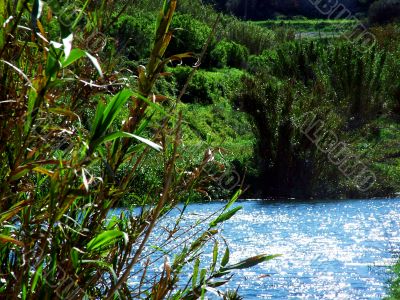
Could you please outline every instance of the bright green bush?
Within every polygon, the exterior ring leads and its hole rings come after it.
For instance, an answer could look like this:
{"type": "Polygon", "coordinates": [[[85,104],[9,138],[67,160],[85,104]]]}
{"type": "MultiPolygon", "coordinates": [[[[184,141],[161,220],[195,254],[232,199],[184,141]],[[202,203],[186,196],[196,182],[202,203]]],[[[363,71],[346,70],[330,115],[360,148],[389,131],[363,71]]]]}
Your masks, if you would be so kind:
{"type": "Polygon", "coordinates": [[[210,59],[212,63],[212,66],[220,68],[228,67],[243,68],[245,65],[249,57],[249,53],[248,49],[244,46],[234,42],[224,40],[224,41],[219,42],[211,52],[210,55],[210,59]]]}
{"type": "Polygon", "coordinates": [[[211,32],[211,28],[206,24],[198,20],[192,16],[188,14],[178,14],[174,19],[172,25],[171,25],[174,30],[173,38],[172,38],[170,46],[168,49],[168,53],[172,54],[176,53],[191,52],[199,53],[203,50],[204,45],[208,39],[211,32]]]}
{"type": "Polygon", "coordinates": [[[152,42],[151,37],[154,32],[154,25],[155,18],[153,14],[140,11],[132,15],[122,15],[110,30],[110,35],[115,39],[117,52],[120,54],[124,55],[130,60],[137,60],[145,58],[149,56],[152,42]]]}
{"type": "MultiPolygon", "coordinates": [[[[188,103],[211,104],[216,102],[220,97],[224,97],[228,99],[232,99],[232,96],[238,92],[241,88],[240,79],[244,72],[236,69],[219,69],[221,70],[210,71],[200,70],[195,73],[192,79],[188,84],[186,92],[182,98],[183,102],[188,103]]],[[[177,90],[181,91],[185,84],[191,71],[191,68],[186,66],[182,66],[174,68],[168,69],[173,75],[177,83],[177,90]]]]}
{"type": "Polygon", "coordinates": [[[275,35],[273,31],[263,27],[250,22],[246,22],[235,19],[226,19],[224,26],[224,33],[222,37],[228,40],[233,41],[237,43],[245,46],[249,50],[251,54],[261,54],[265,50],[270,48],[277,43],[276,42],[275,35]]]}

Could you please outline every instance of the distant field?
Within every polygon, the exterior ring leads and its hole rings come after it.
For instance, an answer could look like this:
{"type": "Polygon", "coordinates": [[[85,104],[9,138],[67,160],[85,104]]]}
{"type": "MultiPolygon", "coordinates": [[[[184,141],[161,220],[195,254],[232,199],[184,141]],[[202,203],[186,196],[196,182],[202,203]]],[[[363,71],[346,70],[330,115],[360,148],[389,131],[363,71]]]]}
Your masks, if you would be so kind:
{"type": "Polygon", "coordinates": [[[353,20],[343,19],[334,20],[328,19],[294,19],[290,20],[272,20],[258,21],[254,21],[255,24],[265,27],[270,28],[287,27],[285,28],[291,29],[298,33],[322,32],[327,33],[336,33],[345,31],[350,30],[356,26],[358,22],[353,20]]]}

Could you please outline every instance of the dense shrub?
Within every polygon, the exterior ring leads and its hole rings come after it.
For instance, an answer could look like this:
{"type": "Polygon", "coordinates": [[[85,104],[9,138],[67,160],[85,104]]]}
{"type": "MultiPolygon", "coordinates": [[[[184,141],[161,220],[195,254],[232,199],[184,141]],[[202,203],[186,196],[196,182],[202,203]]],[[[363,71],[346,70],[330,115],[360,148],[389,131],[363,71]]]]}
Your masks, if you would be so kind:
{"type": "Polygon", "coordinates": [[[244,46],[234,42],[224,40],[224,41],[219,42],[211,52],[210,55],[212,66],[216,67],[223,68],[227,66],[231,67],[242,68],[244,67],[249,57],[249,53],[248,49],[244,46]]]}
{"type": "Polygon", "coordinates": [[[210,104],[214,102],[212,101],[220,95],[217,81],[216,83],[214,79],[211,75],[210,77],[206,72],[197,72],[193,77],[188,87],[187,94],[181,100],[188,102],[193,102],[205,104],[210,104]]]}
{"type": "Polygon", "coordinates": [[[375,24],[375,23],[382,24],[388,23],[400,19],[400,0],[380,0],[375,2],[370,6],[369,11],[369,19],[370,23],[375,24]]]}
{"type": "Polygon", "coordinates": [[[270,30],[257,25],[250,22],[245,22],[233,19],[226,20],[224,37],[228,40],[231,40],[242,45],[246,46],[249,50],[251,54],[261,54],[264,50],[272,47],[275,43],[275,36],[274,32],[270,30]]]}
{"type": "Polygon", "coordinates": [[[118,53],[125,55],[129,60],[139,60],[148,57],[150,51],[152,34],[154,33],[154,15],[150,13],[138,12],[135,16],[127,15],[122,15],[110,30],[110,34],[116,41],[118,53]]]}
{"type": "Polygon", "coordinates": [[[209,36],[211,32],[211,28],[206,24],[198,20],[192,16],[187,14],[178,14],[174,19],[172,25],[173,30],[174,28],[174,34],[169,48],[168,49],[168,53],[173,54],[187,52],[191,52],[200,53],[209,36]]]}
{"type": "MultiPolygon", "coordinates": [[[[262,55],[250,56],[248,70],[256,76],[243,79],[245,87],[238,95],[238,106],[243,108],[254,118],[258,134],[258,150],[261,169],[260,186],[266,188],[266,193],[284,196],[290,190],[289,194],[293,195],[300,191],[317,195],[335,195],[342,193],[351,197],[362,197],[354,184],[344,179],[340,181],[334,178],[341,177],[336,168],[326,167],[326,157],[311,152],[316,145],[307,145],[303,139],[297,136],[292,121],[298,117],[301,112],[314,111],[328,128],[332,129],[341,140],[348,141],[368,124],[383,116],[399,115],[400,107],[399,102],[400,88],[399,56],[398,51],[389,52],[376,46],[361,54],[353,43],[336,41],[332,43],[323,41],[314,42],[300,41],[286,43],[273,50],[264,51],[262,55]],[[299,178],[308,178],[301,187],[290,181],[290,177],[299,178]],[[270,182],[267,188],[262,182],[270,182]]],[[[377,185],[369,191],[373,195],[384,194],[393,189],[394,179],[384,185],[377,185]]],[[[394,169],[378,167],[375,171],[377,176],[381,176],[380,183],[386,178],[395,178],[387,175],[394,169]]],[[[374,162],[378,155],[367,157],[370,163],[374,162]]]]}
{"type": "MultiPolygon", "coordinates": [[[[188,103],[211,104],[216,102],[221,97],[232,99],[233,95],[237,94],[242,87],[240,79],[244,72],[236,69],[222,69],[224,70],[212,71],[208,71],[200,70],[195,73],[192,79],[188,84],[186,92],[182,98],[183,102],[188,103]]],[[[181,91],[185,84],[191,71],[191,68],[186,66],[183,66],[167,70],[172,73],[177,83],[177,90],[181,91]]]]}
{"type": "MultiPolygon", "coordinates": [[[[202,71],[197,71],[194,75],[190,82],[188,84],[186,92],[182,97],[182,101],[186,103],[194,103],[209,104],[213,103],[213,100],[218,97],[220,93],[218,89],[218,84],[214,79],[208,72],[202,71]]],[[[177,83],[178,90],[182,90],[188,79],[191,72],[191,68],[187,66],[182,66],[170,70],[173,74],[177,83]]]]}

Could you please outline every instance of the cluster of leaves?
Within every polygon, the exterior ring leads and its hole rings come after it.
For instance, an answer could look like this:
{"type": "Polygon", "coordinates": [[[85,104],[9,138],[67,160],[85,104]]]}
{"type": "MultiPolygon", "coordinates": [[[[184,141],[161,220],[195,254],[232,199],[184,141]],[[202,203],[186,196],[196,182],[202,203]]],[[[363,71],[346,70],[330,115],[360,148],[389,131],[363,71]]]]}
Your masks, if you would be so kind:
{"type": "Polygon", "coordinates": [[[211,51],[210,56],[211,61],[212,65],[221,68],[229,67],[238,68],[244,68],[249,56],[249,50],[245,47],[237,43],[225,40],[218,43],[215,48],[211,51]]]}
{"type": "MultiPolygon", "coordinates": [[[[191,233],[180,228],[180,221],[193,194],[209,179],[204,168],[215,163],[210,148],[192,169],[179,168],[183,117],[176,102],[167,106],[162,103],[167,97],[155,94],[155,87],[167,64],[180,61],[186,57],[192,57],[191,53],[165,55],[172,36],[171,24],[178,1],[164,1],[162,10],[158,14],[152,46],[143,48],[143,53],[149,53],[146,66],[139,66],[135,77],[131,77],[130,70],[115,70],[114,56],[116,47],[108,36],[95,48],[99,53],[88,52],[85,47],[96,45],[93,31],[106,32],[114,26],[121,28],[117,22],[126,6],[113,1],[79,2],[61,4],[57,1],[46,3],[25,0],[0,2],[0,90],[1,98],[0,141],[0,298],[15,299],[90,299],[94,298],[115,299],[147,298],[152,299],[192,299],[226,283],[232,270],[250,267],[274,257],[262,255],[229,265],[229,250],[225,248],[223,257],[217,265],[220,252],[216,239],[219,225],[233,216],[241,207],[231,208],[240,192],[219,211],[204,221],[207,226],[200,228],[194,223],[195,232],[191,233]],[[145,160],[158,164],[160,175],[157,182],[147,186],[146,195],[134,185],[145,160]],[[158,228],[160,219],[182,202],[186,203],[171,228],[158,228]],[[207,243],[215,243],[212,264],[204,269],[198,266],[207,243]],[[149,271],[164,255],[171,256],[176,253],[170,265],[166,260],[158,272],[149,271]],[[132,210],[114,211],[127,197],[131,200],[132,210]],[[181,281],[191,262],[195,262],[192,277],[185,282],[181,281]],[[156,251],[151,252],[148,241],[158,232],[156,251]],[[127,284],[133,278],[139,278],[137,283],[127,284]],[[181,235],[186,235],[186,241],[178,241],[181,235]],[[160,255],[158,250],[171,246],[160,255]]],[[[125,17],[119,21],[134,22],[125,17]]]]}

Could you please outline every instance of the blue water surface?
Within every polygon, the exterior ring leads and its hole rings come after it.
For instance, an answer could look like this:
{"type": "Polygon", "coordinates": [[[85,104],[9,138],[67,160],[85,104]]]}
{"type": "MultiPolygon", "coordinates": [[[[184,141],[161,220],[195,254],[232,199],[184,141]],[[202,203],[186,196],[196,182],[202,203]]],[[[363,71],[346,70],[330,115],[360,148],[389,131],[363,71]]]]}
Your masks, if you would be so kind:
{"type": "MultiPolygon", "coordinates": [[[[231,263],[237,262],[245,258],[263,253],[282,254],[281,257],[249,269],[237,271],[228,287],[233,288],[240,286],[239,293],[244,299],[382,299],[387,293],[388,281],[390,277],[390,266],[396,261],[400,243],[400,199],[379,199],[375,200],[352,200],[304,202],[298,201],[276,202],[257,200],[240,201],[236,204],[244,207],[231,219],[222,225],[222,234],[229,244],[231,252],[231,263]]],[[[182,224],[195,224],[198,220],[202,220],[223,206],[222,201],[213,203],[193,204],[189,206],[182,224]]],[[[172,227],[178,211],[175,211],[163,219],[164,227],[172,227]]],[[[187,236],[183,233],[182,240],[187,236]]],[[[208,299],[214,299],[211,294],[208,299]]]]}

